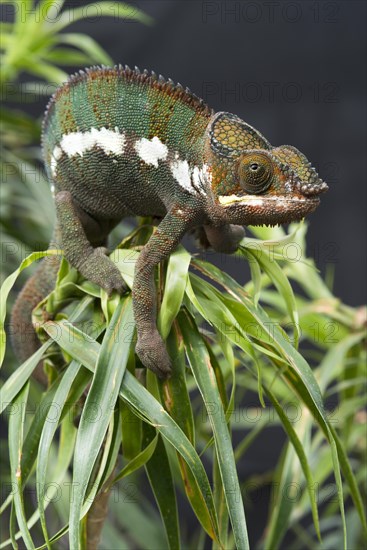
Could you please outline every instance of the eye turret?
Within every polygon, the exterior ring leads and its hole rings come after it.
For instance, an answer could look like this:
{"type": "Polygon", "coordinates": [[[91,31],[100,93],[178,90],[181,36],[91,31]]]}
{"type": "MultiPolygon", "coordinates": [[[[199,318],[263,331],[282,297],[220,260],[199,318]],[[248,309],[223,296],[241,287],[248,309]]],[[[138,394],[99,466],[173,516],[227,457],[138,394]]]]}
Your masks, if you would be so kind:
{"type": "Polygon", "coordinates": [[[240,186],[248,193],[253,194],[260,194],[266,191],[270,186],[272,182],[274,173],[274,166],[270,158],[266,154],[251,152],[240,156],[238,173],[240,186]]]}

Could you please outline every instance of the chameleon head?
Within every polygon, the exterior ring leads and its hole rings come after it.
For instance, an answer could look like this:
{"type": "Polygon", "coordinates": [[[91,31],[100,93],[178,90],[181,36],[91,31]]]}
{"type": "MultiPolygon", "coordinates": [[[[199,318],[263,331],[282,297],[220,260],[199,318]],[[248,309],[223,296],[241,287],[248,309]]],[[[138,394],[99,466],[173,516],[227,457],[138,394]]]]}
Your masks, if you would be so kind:
{"type": "Polygon", "coordinates": [[[280,224],[299,220],[315,210],[319,202],[319,195],[328,189],[327,184],[320,179],[316,171],[304,155],[294,147],[287,145],[274,148],[260,133],[233,115],[218,113],[210,131],[210,139],[212,178],[212,188],[217,206],[221,211],[221,215],[227,222],[244,225],[280,224]]]}

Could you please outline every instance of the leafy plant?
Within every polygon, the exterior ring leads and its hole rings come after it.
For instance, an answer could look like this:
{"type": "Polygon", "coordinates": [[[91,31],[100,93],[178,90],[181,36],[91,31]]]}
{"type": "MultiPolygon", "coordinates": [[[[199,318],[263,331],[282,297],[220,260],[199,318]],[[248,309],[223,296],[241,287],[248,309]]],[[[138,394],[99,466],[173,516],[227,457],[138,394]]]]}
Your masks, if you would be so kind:
{"type": "MultiPolygon", "coordinates": [[[[259,547],[271,550],[284,546],[308,548],[361,548],[367,534],[364,512],[366,466],[365,421],[365,309],[348,307],[334,296],[306,253],[306,223],[290,225],[288,234],[281,228],[250,228],[254,238],[246,237],[237,255],[239,265],[249,262],[252,279],[243,287],[218,267],[180,246],[156,272],[160,306],[158,325],[175,365],[171,379],[162,382],[142,367],[134,353],[135,330],[130,293],[108,299],[103,291],[83,278],[62,259],[55,289],[34,311],[34,317],[42,347],[20,367],[8,353],[7,374],[1,389],[0,408],[9,424],[8,453],[2,453],[5,495],[1,508],[5,536],[0,547],[16,546],[21,537],[27,548],[54,548],[64,543],[72,548],[96,548],[102,526],[102,546],[109,548],[203,548],[206,539],[211,538],[213,548],[249,548],[244,502],[249,486],[260,488],[271,480],[274,490],[259,547]],[[286,437],[281,457],[269,473],[244,479],[238,473],[256,439],[266,442],[269,428],[282,427],[286,437]],[[191,505],[196,529],[188,529],[178,512],[184,498],[191,505]],[[50,384],[41,389],[31,377],[41,358],[50,384]],[[258,407],[253,406],[253,394],[258,395],[258,407]]],[[[18,275],[38,260],[61,251],[34,252],[21,262],[20,245],[47,242],[54,218],[51,194],[38,162],[39,124],[25,114],[8,110],[3,118],[2,163],[8,177],[2,186],[4,243],[10,257],[1,291],[0,317],[3,360],[6,340],[4,322],[18,275]],[[39,207],[45,215],[39,219],[39,207]]],[[[61,1],[38,2],[14,2],[16,22],[5,24],[4,60],[7,79],[16,79],[22,70],[58,83],[65,76],[56,65],[100,62],[104,52],[91,38],[79,34],[65,41],[64,24],[83,13],[62,11],[61,1]],[[26,5],[38,16],[23,20],[19,10],[26,5]],[[64,44],[72,46],[66,55],[64,44]]],[[[141,249],[156,228],[148,218],[143,220],[121,240],[112,257],[130,288],[133,282],[135,264],[141,249]]],[[[108,14],[113,3],[101,2],[103,14],[108,14]]],[[[149,20],[135,9],[134,16],[143,23],[149,20]]]]}
{"type": "MultiPolygon", "coordinates": [[[[361,530],[365,524],[360,486],[362,471],[356,477],[347,456],[353,449],[353,461],[362,467],[363,443],[361,422],[366,395],[362,390],[364,332],[359,320],[360,312],[339,303],[325,285],[309,259],[292,263],[284,259],[284,246],[294,243],[304,252],[305,224],[285,235],[281,229],[253,229],[256,233],[275,237],[270,240],[245,239],[240,253],[253,261],[253,280],[243,288],[224,272],[179,247],[159,273],[157,284],[163,291],[158,323],[176,363],[171,380],[160,382],[134,359],[134,327],[130,295],[107,300],[106,294],[62,262],[56,288],[34,312],[41,338],[48,334],[41,350],[15,371],[2,387],[2,408],[27,402],[29,379],[43,352],[48,358],[49,387],[39,403],[44,416],[49,407],[57,407],[58,414],[52,426],[36,413],[27,432],[24,414],[10,414],[10,482],[19,490],[8,497],[20,530],[18,534],[12,521],[11,539],[21,536],[33,546],[22,499],[27,482],[37,483],[38,510],[34,517],[40,521],[47,546],[70,529],[70,546],[77,547],[96,501],[117,482],[144,466],[161,513],[169,547],[178,548],[179,534],[175,489],[183,482],[187,497],[202,528],[218,547],[248,548],[247,531],[236,464],[267,423],[258,424],[234,450],[230,438],[231,417],[238,397],[245,390],[258,388],[260,401],[272,405],[289,439],[273,478],[277,489],[264,540],[264,548],[278,548],[287,529],[301,529],[302,521],[312,515],[315,535],[310,528],[306,534],[315,547],[318,536],[328,534],[329,527],[339,516],[340,538],[348,548],[344,503],[349,495],[355,504],[348,514],[359,513],[361,530]],[[44,509],[53,505],[46,501],[42,488],[54,481],[55,472],[48,473],[49,454],[55,455],[57,446],[64,479],[70,479],[68,465],[72,463],[74,490],[69,519],[56,533],[49,534],[44,509]],[[298,319],[292,338],[312,343],[317,366],[313,371],[283,329],[298,319]],[[342,413],[334,427],[322,402],[330,394],[338,394],[342,413]],[[327,488],[333,475],[339,502],[324,498],[327,505],[319,522],[318,498],[327,488]],[[314,324],[327,335],[331,321],[335,328],[335,342],[314,339],[314,324]],[[306,293],[312,279],[312,298],[293,294],[288,279],[296,281],[306,293]],[[299,422],[294,426],[285,412],[289,403],[298,403],[299,422]],[[81,411],[77,428],[70,423],[69,410],[81,411]],[[62,435],[64,430],[72,430],[74,451],[62,435]],[[212,466],[213,489],[204,468],[203,459],[212,466]],[[197,408],[207,411],[209,423],[198,421],[197,408]],[[97,422],[91,422],[96,407],[101,413],[97,422]],[[42,322],[44,308],[53,321],[42,322]],[[61,430],[59,444],[55,438],[56,430],[61,430]],[[288,493],[295,489],[298,499],[288,493]],[[210,328],[201,328],[204,319],[210,328]],[[185,353],[190,367],[185,367],[185,353]]],[[[112,257],[128,284],[132,284],[135,263],[140,249],[155,227],[144,224],[125,238],[112,257]]],[[[3,284],[3,304],[15,276],[3,284]]],[[[358,528],[348,536],[363,536],[358,528]]]]}

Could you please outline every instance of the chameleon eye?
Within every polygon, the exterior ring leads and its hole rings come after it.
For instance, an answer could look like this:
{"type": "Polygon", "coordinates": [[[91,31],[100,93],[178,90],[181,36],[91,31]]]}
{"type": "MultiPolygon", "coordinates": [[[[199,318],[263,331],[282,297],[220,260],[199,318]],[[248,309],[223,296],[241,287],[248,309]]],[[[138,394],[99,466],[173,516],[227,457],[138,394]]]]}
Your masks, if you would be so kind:
{"type": "Polygon", "coordinates": [[[252,152],[250,153],[246,153],[240,158],[239,165],[239,183],[243,190],[250,194],[260,194],[266,191],[270,187],[273,177],[274,170],[272,161],[265,153],[257,152],[252,152]]]}

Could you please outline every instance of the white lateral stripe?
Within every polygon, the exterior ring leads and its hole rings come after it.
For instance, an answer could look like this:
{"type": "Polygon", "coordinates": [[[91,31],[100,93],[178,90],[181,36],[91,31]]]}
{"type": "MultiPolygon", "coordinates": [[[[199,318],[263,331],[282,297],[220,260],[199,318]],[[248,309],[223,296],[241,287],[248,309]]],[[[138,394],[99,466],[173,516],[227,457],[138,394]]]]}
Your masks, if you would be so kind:
{"type": "Polygon", "coordinates": [[[180,186],[191,193],[195,193],[195,189],[193,187],[191,180],[191,173],[189,165],[187,160],[176,160],[171,166],[172,175],[180,186]]]}
{"type": "Polygon", "coordinates": [[[135,149],[141,160],[142,160],[147,164],[155,166],[153,167],[158,167],[158,160],[166,160],[168,153],[168,149],[166,145],[162,143],[158,137],[154,136],[151,140],[145,139],[147,138],[142,138],[135,143],[135,149]]]}
{"type": "Polygon", "coordinates": [[[55,146],[51,155],[50,167],[52,175],[56,176],[58,161],[64,152],[69,158],[78,155],[83,156],[84,153],[96,146],[100,147],[106,155],[114,154],[119,155],[123,154],[126,142],[125,134],[119,132],[119,127],[115,127],[115,130],[109,130],[104,127],[100,129],[93,128],[86,132],[72,132],[68,134],[64,134],[59,144],[55,146]]]}
{"type": "Polygon", "coordinates": [[[206,192],[205,179],[206,179],[208,175],[207,170],[207,166],[205,165],[201,168],[195,166],[192,172],[192,178],[193,184],[196,190],[201,194],[205,196],[206,196],[206,192]]]}
{"type": "Polygon", "coordinates": [[[81,133],[83,132],[73,132],[63,136],[60,145],[62,150],[69,156],[81,155],[82,156],[85,151],[92,148],[95,144],[95,139],[92,137],[91,132],[81,133]]]}
{"type": "Polygon", "coordinates": [[[206,196],[206,183],[209,179],[208,167],[205,165],[201,168],[195,166],[192,170],[186,160],[175,160],[171,165],[171,171],[174,178],[181,187],[192,194],[200,194],[206,196]]]}
{"type": "Polygon", "coordinates": [[[54,158],[58,161],[55,151],[60,149],[68,155],[69,157],[77,155],[83,156],[84,153],[96,146],[99,146],[108,155],[112,153],[118,155],[123,154],[126,141],[124,134],[120,133],[118,127],[113,130],[109,130],[104,127],[100,129],[93,128],[86,132],[72,132],[63,136],[59,145],[55,147],[53,154],[54,158]]]}
{"type": "Polygon", "coordinates": [[[212,176],[207,164],[204,164],[200,170],[199,169],[199,174],[201,185],[202,190],[201,193],[206,196],[207,195],[206,191],[208,186],[211,187],[212,176]]]}
{"type": "Polygon", "coordinates": [[[55,176],[57,171],[57,161],[55,157],[53,155],[51,158],[50,167],[52,175],[55,176]]]}
{"type": "Polygon", "coordinates": [[[56,146],[55,147],[53,152],[53,156],[57,162],[61,157],[62,155],[62,149],[60,147],[56,146]]]}
{"type": "Polygon", "coordinates": [[[96,145],[102,148],[107,155],[111,153],[117,155],[123,154],[126,141],[125,139],[125,135],[120,133],[118,127],[115,127],[115,131],[112,131],[105,128],[101,128],[100,130],[92,129],[91,134],[95,136],[96,145]]]}
{"type": "Polygon", "coordinates": [[[192,177],[193,185],[198,192],[201,192],[201,187],[200,170],[197,166],[195,166],[192,172],[192,177]]]}
{"type": "Polygon", "coordinates": [[[56,175],[57,167],[57,163],[59,159],[60,159],[62,155],[62,151],[60,147],[55,145],[51,158],[50,166],[52,175],[54,176],[56,175]]]}
{"type": "MultiPolygon", "coordinates": [[[[92,128],[88,131],[84,132],[72,132],[68,134],[64,134],[59,144],[55,146],[51,155],[50,166],[52,175],[56,176],[58,162],[64,152],[69,158],[78,155],[82,156],[85,152],[90,150],[97,146],[101,148],[107,156],[111,154],[120,155],[124,153],[126,142],[125,134],[119,132],[119,128],[115,126],[115,130],[109,130],[104,127],[100,129],[92,128]]],[[[200,169],[197,165],[192,170],[187,160],[180,160],[177,150],[173,158],[175,159],[170,165],[170,167],[173,177],[182,188],[192,194],[196,194],[207,195],[207,187],[210,186],[210,172],[207,165],[204,164],[200,169]]],[[[136,141],[134,148],[138,155],[146,164],[151,165],[157,168],[159,160],[166,161],[168,154],[168,148],[156,135],[151,139],[142,138],[136,141]]]]}

